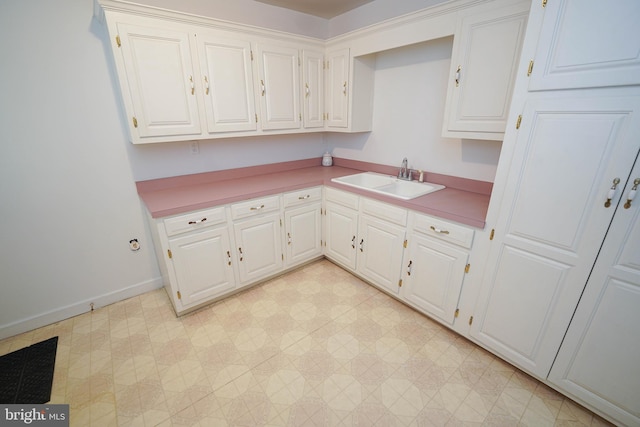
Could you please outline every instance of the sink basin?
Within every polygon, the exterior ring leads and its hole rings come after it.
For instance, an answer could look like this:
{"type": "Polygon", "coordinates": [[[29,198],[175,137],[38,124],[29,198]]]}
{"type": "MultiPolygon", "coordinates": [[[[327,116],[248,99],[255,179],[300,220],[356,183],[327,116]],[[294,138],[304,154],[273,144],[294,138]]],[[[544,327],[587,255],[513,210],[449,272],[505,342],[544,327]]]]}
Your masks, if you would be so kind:
{"type": "Polygon", "coordinates": [[[365,172],[331,179],[335,182],[357,188],[405,200],[408,200],[428,194],[445,188],[445,186],[426,182],[422,183],[415,181],[405,181],[393,176],[371,172],[365,172]]]}

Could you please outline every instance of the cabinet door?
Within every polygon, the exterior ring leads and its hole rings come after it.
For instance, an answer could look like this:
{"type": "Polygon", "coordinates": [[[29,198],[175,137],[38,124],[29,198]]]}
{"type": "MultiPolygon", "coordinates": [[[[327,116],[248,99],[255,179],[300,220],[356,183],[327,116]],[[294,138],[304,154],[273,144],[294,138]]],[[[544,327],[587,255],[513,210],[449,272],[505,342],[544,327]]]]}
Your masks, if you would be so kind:
{"type": "Polygon", "coordinates": [[[363,215],[360,220],[358,231],[357,251],[357,268],[359,273],[381,287],[395,294],[398,293],[401,274],[405,235],[405,228],[388,222],[379,220],[363,215]]]}
{"type": "Polygon", "coordinates": [[[640,215],[639,200],[635,199],[628,207],[624,206],[635,180],[640,184],[640,164],[637,164],[620,202],[608,233],[577,309],[549,376],[551,382],[570,395],[607,414],[623,425],[640,425],[640,407],[638,399],[640,391],[640,335],[637,328],[640,323],[640,215]]]}
{"type": "Polygon", "coordinates": [[[299,84],[298,51],[291,48],[272,45],[258,44],[257,50],[258,54],[260,107],[262,121],[261,125],[262,129],[291,129],[300,128],[299,95],[299,84]]]}
{"type": "Polygon", "coordinates": [[[324,58],[322,53],[308,50],[304,50],[302,66],[303,70],[303,123],[305,128],[310,128],[323,127],[324,123],[323,119],[324,107],[324,75],[323,68],[324,58]]]}
{"type": "Polygon", "coordinates": [[[327,202],[326,205],[325,235],[326,241],[325,255],[331,259],[339,263],[352,270],[356,269],[356,249],[357,227],[358,216],[357,211],[352,210],[331,202],[327,202]]]}
{"type": "Polygon", "coordinates": [[[620,192],[613,192],[613,207],[605,207],[605,201],[615,178],[623,179],[628,175],[638,151],[640,97],[624,97],[616,90],[611,96],[598,92],[596,97],[588,97],[589,93],[551,93],[530,98],[523,112],[522,126],[518,132],[511,166],[490,251],[470,333],[476,339],[514,363],[541,378],[546,378],[611,221],[620,192]]]}
{"type": "Polygon", "coordinates": [[[443,136],[448,137],[455,137],[502,140],[505,129],[513,87],[526,26],[528,3],[524,2],[514,6],[467,17],[461,21],[454,43],[450,78],[448,88],[443,136]]]}
{"type": "Polygon", "coordinates": [[[544,16],[533,67],[529,83],[529,90],[543,90],[569,88],[602,87],[608,86],[640,84],[640,26],[640,3],[636,0],[619,0],[614,3],[598,1],[570,0],[550,0],[544,10],[544,16]]]}
{"type": "Polygon", "coordinates": [[[321,224],[320,203],[313,203],[313,204],[285,211],[286,251],[286,255],[287,267],[305,261],[309,260],[322,254],[321,241],[321,224]]]}
{"type": "MultiPolygon", "coordinates": [[[[184,31],[146,27],[122,23],[117,23],[117,29],[120,39],[126,81],[131,99],[133,117],[129,117],[132,135],[140,138],[175,135],[198,135],[201,131],[197,105],[192,57],[188,33],[184,31]]],[[[134,142],[145,142],[134,139],[134,142]]]]}
{"type": "Polygon", "coordinates": [[[231,261],[231,249],[227,227],[220,227],[186,235],[168,240],[171,251],[171,258],[175,271],[178,288],[180,292],[180,301],[184,308],[200,303],[229,291],[235,288],[235,282],[233,268],[231,261]]]}
{"type": "Polygon", "coordinates": [[[281,241],[280,215],[276,213],[242,221],[234,224],[235,239],[238,247],[237,251],[240,279],[242,283],[251,282],[277,272],[283,268],[283,257],[281,241]]]}
{"type": "Polygon", "coordinates": [[[215,34],[197,33],[196,39],[199,52],[208,131],[212,133],[217,132],[248,131],[257,129],[251,58],[251,50],[250,43],[242,40],[217,37],[215,34]]]}
{"type": "Polygon", "coordinates": [[[326,95],[327,127],[346,127],[348,126],[349,70],[350,53],[349,49],[342,49],[327,53],[326,85],[326,95]]]}
{"type": "Polygon", "coordinates": [[[463,282],[468,255],[466,251],[462,250],[432,239],[413,234],[409,240],[409,245],[402,290],[402,297],[426,313],[436,317],[449,325],[453,324],[456,310],[463,282]]]}

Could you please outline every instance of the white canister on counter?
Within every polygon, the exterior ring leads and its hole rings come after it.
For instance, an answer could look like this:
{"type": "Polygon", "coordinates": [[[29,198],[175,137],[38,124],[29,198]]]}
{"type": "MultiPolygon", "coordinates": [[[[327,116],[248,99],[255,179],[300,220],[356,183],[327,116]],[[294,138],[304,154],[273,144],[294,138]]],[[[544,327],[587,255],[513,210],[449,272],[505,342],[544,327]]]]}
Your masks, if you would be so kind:
{"type": "Polygon", "coordinates": [[[332,166],[333,162],[333,160],[331,155],[329,152],[325,152],[322,159],[322,165],[325,166],[332,166]]]}

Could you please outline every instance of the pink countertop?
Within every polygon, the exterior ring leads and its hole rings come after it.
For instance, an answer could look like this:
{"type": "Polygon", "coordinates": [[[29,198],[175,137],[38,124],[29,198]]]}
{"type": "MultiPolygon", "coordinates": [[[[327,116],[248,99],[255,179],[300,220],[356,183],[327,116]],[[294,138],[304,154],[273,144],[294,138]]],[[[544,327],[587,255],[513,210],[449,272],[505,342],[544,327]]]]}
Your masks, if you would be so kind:
{"type": "Polygon", "coordinates": [[[491,183],[435,174],[426,174],[425,181],[446,185],[445,189],[410,200],[403,200],[331,182],[332,178],[368,171],[396,174],[398,168],[344,159],[334,159],[334,167],[322,167],[320,158],[267,165],[136,182],[137,188],[140,196],[153,218],[159,218],[254,198],[320,185],[326,185],[400,206],[420,212],[480,228],[484,228],[492,185],[491,183]]]}

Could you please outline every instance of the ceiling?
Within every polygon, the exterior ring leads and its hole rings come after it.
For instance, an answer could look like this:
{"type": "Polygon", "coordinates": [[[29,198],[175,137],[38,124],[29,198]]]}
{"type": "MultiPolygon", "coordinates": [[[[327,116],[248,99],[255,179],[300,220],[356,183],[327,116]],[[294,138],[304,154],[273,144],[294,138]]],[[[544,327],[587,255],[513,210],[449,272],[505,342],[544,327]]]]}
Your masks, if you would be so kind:
{"type": "Polygon", "coordinates": [[[329,19],[365,4],[374,0],[256,0],[256,1],[297,11],[327,19],[329,19]]]}

